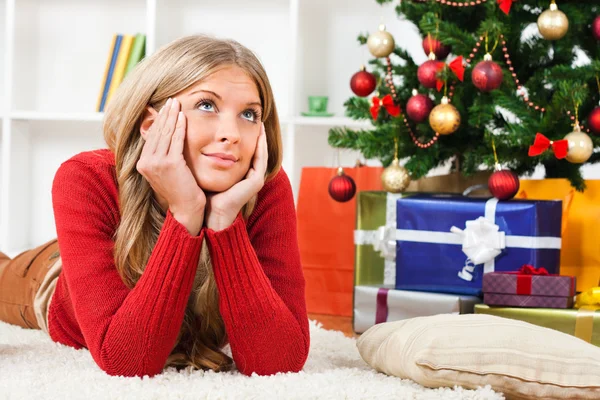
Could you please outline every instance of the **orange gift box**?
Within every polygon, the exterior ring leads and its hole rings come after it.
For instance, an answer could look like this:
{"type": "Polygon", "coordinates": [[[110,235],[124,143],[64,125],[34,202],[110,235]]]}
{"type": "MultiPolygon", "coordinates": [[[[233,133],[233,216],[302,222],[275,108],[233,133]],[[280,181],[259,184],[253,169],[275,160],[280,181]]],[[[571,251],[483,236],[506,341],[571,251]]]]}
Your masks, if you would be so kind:
{"type": "Polygon", "coordinates": [[[585,192],[578,192],[571,186],[569,181],[565,179],[522,180],[520,182],[520,189],[516,197],[539,200],[563,200],[562,241],[560,271],[561,275],[575,276],[577,280],[576,291],[583,291],[599,285],[600,279],[600,245],[597,234],[600,221],[600,180],[585,180],[586,188],[585,192]]]}

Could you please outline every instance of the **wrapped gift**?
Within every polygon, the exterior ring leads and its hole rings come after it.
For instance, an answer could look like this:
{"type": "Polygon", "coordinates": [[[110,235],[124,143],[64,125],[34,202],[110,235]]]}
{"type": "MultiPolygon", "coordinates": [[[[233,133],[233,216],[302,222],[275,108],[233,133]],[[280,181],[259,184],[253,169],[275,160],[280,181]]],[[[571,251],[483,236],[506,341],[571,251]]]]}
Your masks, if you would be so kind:
{"type": "Polygon", "coordinates": [[[556,308],[572,308],[573,304],[573,297],[571,297],[538,296],[518,295],[512,295],[496,293],[484,293],[483,299],[485,304],[493,306],[504,306],[523,307],[556,308]]]}
{"type": "Polygon", "coordinates": [[[357,194],[356,228],[354,232],[355,254],[355,285],[395,285],[395,249],[396,241],[395,237],[396,229],[396,202],[403,194],[395,194],[382,191],[362,191],[357,194]]]}
{"type": "Polygon", "coordinates": [[[503,201],[440,195],[416,195],[397,200],[396,289],[401,289],[476,295],[481,295],[483,274],[498,271],[516,271],[524,264],[543,266],[551,273],[556,274],[559,270],[561,242],[561,220],[562,206],[561,201],[541,201],[519,200],[503,201]]]}
{"type": "Polygon", "coordinates": [[[519,320],[560,331],[577,337],[600,347],[600,307],[588,307],[577,309],[524,308],[502,307],[497,307],[480,304],[475,306],[475,314],[489,314],[501,317],[519,320]]]}
{"type": "Polygon", "coordinates": [[[536,268],[530,265],[526,265],[516,272],[496,272],[485,274],[483,280],[484,303],[488,305],[526,307],[553,308],[572,308],[575,294],[575,278],[571,276],[551,275],[544,267],[536,268]]]}
{"type": "Polygon", "coordinates": [[[355,332],[362,333],[375,324],[400,320],[423,316],[427,316],[447,313],[454,314],[460,314],[473,313],[475,304],[481,303],[480,298],[473,296],[464,296],[425,292],[405,291],[395,290],[391,287],[363,286],[355,286],[354,291],[354,305],[353,324],[355,332]]]}
{"type": "Polygon", "coordinates": [[[555,179],[527,180],[520,180],[520,191],[515,198],[537,199],[542,200],[559,199],[563,200],[563,247],[561,254],[560,273],[564,275],[576,276],[577,280],[577,291],[583,291],[596,286],[600,283],[600,248],[597,241],[597,226],[600,215],[600,180],[585,180],[585,191],[581,192],[574,189],[568,179],[555,179]]]}

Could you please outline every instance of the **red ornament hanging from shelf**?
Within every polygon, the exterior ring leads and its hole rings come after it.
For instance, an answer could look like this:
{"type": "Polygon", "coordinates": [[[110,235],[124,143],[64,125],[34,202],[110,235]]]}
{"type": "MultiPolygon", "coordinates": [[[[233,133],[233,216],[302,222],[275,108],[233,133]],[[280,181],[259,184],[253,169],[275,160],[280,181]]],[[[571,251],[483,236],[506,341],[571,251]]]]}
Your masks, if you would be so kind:
{"type": "Polygon", "coordinates": [[[353,179],[344,173],[343,168],[339,167],[336,175],[330,182],[328,187],[328,191],[330,195],[335,201],[340,202],[346,202],[352,199],[356,192],[356,185],[353,179]]]}

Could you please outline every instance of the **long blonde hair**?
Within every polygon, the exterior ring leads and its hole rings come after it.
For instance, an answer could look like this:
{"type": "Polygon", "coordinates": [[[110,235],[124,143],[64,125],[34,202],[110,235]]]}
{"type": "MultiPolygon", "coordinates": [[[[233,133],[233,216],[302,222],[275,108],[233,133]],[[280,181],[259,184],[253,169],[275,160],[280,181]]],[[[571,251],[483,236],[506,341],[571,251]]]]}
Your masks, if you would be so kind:
{"type": "MultiPolygon", "coordinates": [[[[255,81],[261,100],[268,147],[267,181],[278,172],[281,165],[281,136],[278,116],[270,84],[264,68],[254,54],[236,41],[219,39],[203,35],[195,35],[181,38],[161,48],[157,52],[141,61],[122,83],[109,104],[104,119],[104,139],[115,156],[121,220],[115,234],[114,258],[118,272],[126,285],[132,289],[142,275],[156,242],[165,218],[165,213],[158,203],[149,184],[136,168],[144,143],[139,130],[147,106],[151,106],[158,110],[169,98],[188,88],[222,67],[234,65],[243,69],[255,81]]],[[[221,349],[228,342],[224,324],[219,312],[218,294],[207,244],[203,243],[193,287],[178,338],[165,366],[186,367],[219,371],[230,369],[233,361],[221,349]]],[[[245,219],[253,212],[256,196],[242,210],[245,219]]]]}

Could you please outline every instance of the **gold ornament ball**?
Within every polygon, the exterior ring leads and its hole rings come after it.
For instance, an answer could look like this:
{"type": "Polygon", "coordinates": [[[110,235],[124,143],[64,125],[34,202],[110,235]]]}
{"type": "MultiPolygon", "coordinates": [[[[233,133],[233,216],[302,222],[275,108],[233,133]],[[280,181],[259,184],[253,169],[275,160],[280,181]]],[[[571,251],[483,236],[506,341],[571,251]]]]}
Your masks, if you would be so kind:
{"type": "Polygon", "coordinates": [[[564,139],[568,141],[568,151],[566,159],[572,163],[584,163],[589,159],[593,152],[594,145],[590,137],[585,133],[580,130],[578,126],[576,126],[575,130],[564,137],[564,139]]]}
{"type": "Polygon", "coordinates": [[[541,13],[538,19],[537,23],[540,34],[547,40],[558,40],[565,36],[569,27],[569,21],[565,13],[559,10],[553,1],[550,8],[541,13]]]}
{"type": "Polygon", "coordinates": [[[385,26],[381,25],[378,31],[370,35],[367,40],[367,45],[369,50],[373,56],[378,57],[386,57],[390,55],[393,51],[395,47],[395,42],[393,37],[390,33],[385,30],[385,26]]]}
{"type": "Polygon", "coordinates": [[[394,159],[390,165],[386,168],[384,170],[381,176],[383,187],[387,192],[396,193],[403,192],[407,188],[411,181],[410,176],[408,172],[403,166],[399,165],[398,159],[394,159]]]}
{"type": "Polygon", "coordinates": [[[454,133],[459,128],[461,121],[461,116],[457,109],[446,101],[442,100],[442,104],[435,106],[432,110],[429,116],[429,122],[432,129],[441,135],[448,135],[454,133]]]}

